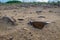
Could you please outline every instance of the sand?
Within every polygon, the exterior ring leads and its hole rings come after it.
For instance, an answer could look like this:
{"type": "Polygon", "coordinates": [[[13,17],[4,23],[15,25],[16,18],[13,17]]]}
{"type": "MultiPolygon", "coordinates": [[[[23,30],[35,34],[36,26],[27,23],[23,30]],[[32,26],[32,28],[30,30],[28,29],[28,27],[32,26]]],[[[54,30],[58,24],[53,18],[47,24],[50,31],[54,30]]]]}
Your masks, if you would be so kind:
{"type": "MultiPolygon", "coordinates": [[[[1,29],[0,30],[0,40],[60,40],[60,7],[54,8],[55,7],[49,8],[45,7],[47,8],[41,7],[29,7],[27,8],[23,7],[19,7],[21,8],[13,9],[1,9],[0,12],[0,16],[7,16],[12,17],[17,21],[15,22],[19,25],[15,26],[11,26],[7,24],[1,23],[3,24],[0,24],[1,29]],[[45,26],[42,30],[40,29],[34,28],[33,26],[29,25],[28,26],[29,21],[44,21],[53,22],[45,26]],[[39,18],[39,16],[43,16],[46,18],[39,18]],[[43,12],[36,13],[36,11],[41,11],[43,12]],[[23,20],[17,20],[19,19],[25,19],[23,20]]],[[[4,8],[3,6],[2,8],[4,8]]],[[[8,7],[8,6],[7,5],[7,7],[8,7]]]]}

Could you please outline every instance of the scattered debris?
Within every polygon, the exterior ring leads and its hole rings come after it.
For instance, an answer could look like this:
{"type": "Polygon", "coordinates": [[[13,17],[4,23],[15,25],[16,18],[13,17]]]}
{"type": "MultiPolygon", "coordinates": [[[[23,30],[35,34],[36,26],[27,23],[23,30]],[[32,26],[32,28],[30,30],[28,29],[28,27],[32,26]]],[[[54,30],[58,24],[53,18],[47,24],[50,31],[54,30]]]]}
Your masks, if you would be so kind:
{"type": "Polygon", "coordinates": [[[30,6],[26,4],[27,5],[24,4],[19,6],[22,7],[29,8],[30,6]]]}
{"type": "Polygon", "coordinates": [[[29,24],[36,28],[41,29],[46,25],[52,22],[37,22],[39,21],[31,22],[30,20],[29,24]]]}

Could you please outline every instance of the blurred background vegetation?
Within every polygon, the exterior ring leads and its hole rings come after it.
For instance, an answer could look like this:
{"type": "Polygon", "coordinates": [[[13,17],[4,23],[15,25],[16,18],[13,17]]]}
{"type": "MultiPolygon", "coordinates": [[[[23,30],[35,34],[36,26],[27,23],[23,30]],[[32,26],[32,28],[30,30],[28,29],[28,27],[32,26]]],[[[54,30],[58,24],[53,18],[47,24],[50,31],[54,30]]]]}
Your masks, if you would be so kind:
{"type": "Polygon", "coordinates": [[[19,2],[19,4],[23,3],[34,4],[45,4],[56,5],[60,5],[60,1],[56,2],[23,2],[16,0],[12,0],[14,1],[9,1],[4,3],[0,2],[0,4],[15,4],[13,3],[18,4],[19,2]]]}

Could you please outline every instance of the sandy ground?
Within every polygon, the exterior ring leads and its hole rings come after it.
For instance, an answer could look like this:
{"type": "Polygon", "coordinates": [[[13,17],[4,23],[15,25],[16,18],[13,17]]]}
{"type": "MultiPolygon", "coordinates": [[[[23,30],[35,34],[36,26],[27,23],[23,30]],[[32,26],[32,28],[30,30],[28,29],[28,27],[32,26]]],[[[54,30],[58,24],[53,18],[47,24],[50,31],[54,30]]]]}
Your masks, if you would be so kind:
{"type": "Polygon", "coordinates": [[[15,26],[11,26],[7,24],[1,23],[0,26],[1,27],[0,30],[0,40],[60,40],[60,7],[55,8],[51,8],[37,7],[31,7],[27,8],[23,7],[21,7],[18,9],[4,10],[0,10],[0,16],[6,16],[6,15],[10,17],[14,17],[12,18],[16,19],[16,23],[19,25],[15,26]],[[45,26],[42,30],[40,29],[39,29],[32,27],[34,26],[28,25],[29,21],[46,21],[53,22],[45,26]],[[39,18],[40,16],[44,16],[46,18],[39,18]],[[41,11],[43,12],[36,13],[36,11],[41,11]],[[19,19],[25,19],[23,20],[17,20],[19,19]],[[50,13],[50,11],[51,11],[51,12],[50,13]]]}

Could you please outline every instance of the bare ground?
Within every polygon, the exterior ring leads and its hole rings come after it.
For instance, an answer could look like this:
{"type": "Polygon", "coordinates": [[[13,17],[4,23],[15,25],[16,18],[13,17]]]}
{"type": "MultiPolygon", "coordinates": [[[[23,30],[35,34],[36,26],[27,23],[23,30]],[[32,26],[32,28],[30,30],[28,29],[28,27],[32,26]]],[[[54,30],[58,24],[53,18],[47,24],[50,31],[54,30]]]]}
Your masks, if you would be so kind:
{"type": "MultiPolygon", "coordinates": [[[[45,7],[47,8],[41,7],[31,7],[27,8],[23,7],[21,7],[17,9],[5,10],[0,10],[0,16],[6,16],[6,15],[10,17],[12,17],[16,19],[16,23],[19,25],[15,26],[11,26],[7,24],[3,23],[0,23],[0,40],[60,40],[60,7],[54,8],[49,8],[45,7]],[[33,26],[29,25],[28,24],[29,21],[46,21],[53,22],[45,26],[42,30],[40,29],[34,28],[33,26]],[[43,16],[46,18],[39,18],[39,16],[43,16]],[[35,11],[43,11],[41,12],[35,13],[37,12],[35,11]],[[25,19],[23,20],[17,20],[19,19],[25,19]]],[[[2,6],[2,8],[3,8],[3,7],[2,6]]]]}

